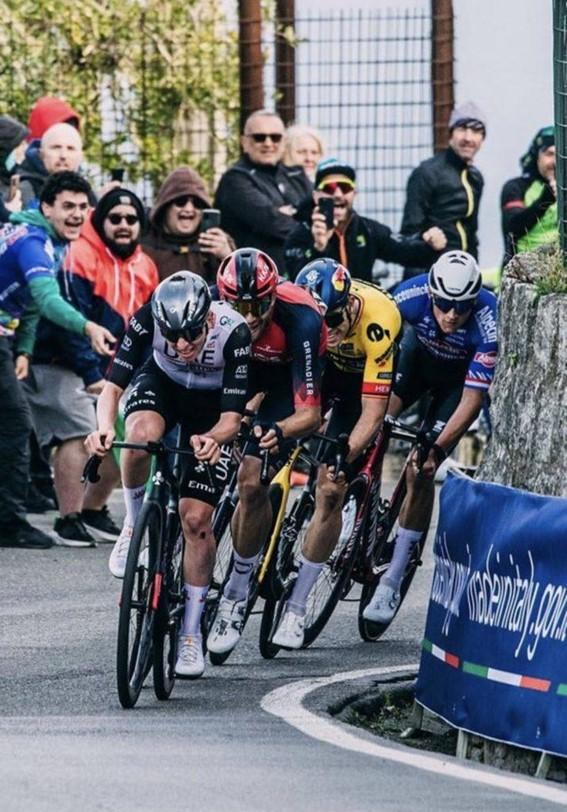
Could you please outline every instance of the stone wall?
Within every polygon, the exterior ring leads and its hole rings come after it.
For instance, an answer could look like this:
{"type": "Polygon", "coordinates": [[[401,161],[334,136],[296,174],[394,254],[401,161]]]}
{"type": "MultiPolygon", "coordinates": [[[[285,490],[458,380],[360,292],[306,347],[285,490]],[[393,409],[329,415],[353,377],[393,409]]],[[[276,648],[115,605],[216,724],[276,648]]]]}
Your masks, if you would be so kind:
{"type": "Polygon", "coordinates": [[[492,408],[493,434],[478,472],[478,478],[548,495],[567,497],[567,294],[538,295],[536,284],[545,266],[545,254],[535,253],[519,255],[507,266],[501,291],[499,323],[499,356],[492,392],[492,408]]]}

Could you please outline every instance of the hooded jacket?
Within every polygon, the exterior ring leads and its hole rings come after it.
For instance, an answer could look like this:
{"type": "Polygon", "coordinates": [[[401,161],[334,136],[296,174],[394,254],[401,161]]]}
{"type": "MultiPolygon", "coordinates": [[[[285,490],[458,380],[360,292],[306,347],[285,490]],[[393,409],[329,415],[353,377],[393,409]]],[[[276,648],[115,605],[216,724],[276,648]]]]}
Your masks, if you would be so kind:
{"type": "Polygon", "coordinates": [[[144,250],[154,261],[158,269],[160,281],[182,270],[188,270],[201,275],[209,284],[214,282],[220,261],[215,257],[201,251],[198,242],[199,231],[188,237],[169,234],[164,230],[165,211],[168,205],[175,199],[184,195],[192,195],[203,203],[203,208],[211,207],[211,202],[204,181],[197,172],[188,167],[181,167],[170,173],[160,188],[153,208],[150,213],[150,229],[143,241],[144,250]]]}
{"type": "Polygon", "coordinates": [[[33,140],[40,140],[46,130],[56,123],[69,123],[73,126],[79,127],[80,121],[80,115],[65,101],[56,97],[44,96],[37,100],[31,110],[28,123],[28,127],[30,131],[30,138],[33,140]]]}
{"type": "Polygon", "coordinates": [[[32,200],[38,199],[45,183],[48,177],[48,173],[40,156],[41,140],[33,140],[27,149],[24,160],[21,165],[17,168],[16,172],[20,177],[20,187],[22,194],[22,203],[23,209],[27,207],[32,200]]]}
{"type": "MultiPolygon", "coordinates": [[[[93,227],[90,218],[84,226],[79,239],[71,243],[63,264],[63,269],[59,274],[59,282],[62,295],[88,319],[107,327],[116,338],[119,345],[130,319],[134,312],[149,300],[159,280],[156,265],[138,245],[131,257],[124,260],[114,256],[93,227]]],[[[86,385],[99,381],[104,375],[108,366],[108,358],[95,354],[87,339],[56,328],[51,323],[41,320],[33,360],[37,363],[53,363],[70,368],[83,379],[86,385]]]]}

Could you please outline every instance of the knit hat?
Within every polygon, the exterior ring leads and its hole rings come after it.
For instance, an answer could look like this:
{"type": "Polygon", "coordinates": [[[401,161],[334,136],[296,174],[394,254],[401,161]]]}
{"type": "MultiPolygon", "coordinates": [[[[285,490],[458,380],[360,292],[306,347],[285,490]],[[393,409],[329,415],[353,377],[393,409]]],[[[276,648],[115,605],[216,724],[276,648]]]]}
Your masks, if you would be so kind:
{"type": "Polygon", "coordinates": [[[26,126],[15,119],[8,115],[4,115],[0,117],[0,161],[2,161],[17,147],[27,138],[29,132],[26,126]]]}
{"type": "Polygon", "coordinates": [[[524,174],[531,175],[538,175],[537,164],[537,160],[540,152],[555,144],[554,126],[547,126],[540,129],[533,139],[527,151],[520,159],[520,164],[524,174]]]}
{"type": "Polygon", "coordinates": [[[187,195],[191,195],[201,203],[203,208],[211,208],[211,201],[204,181],[196,171],[185,165],[172,171],[165,180],[159,190],[153,207],[150,213],[150,221],[153,226],[158,226],[163,218],[165,208],[177,198],[187,195]]]}
{"type": "Polygon", "coordinates": [[[341,162],[336,158],[328,158],[318,164],[315,179],[315,189],[318,189],[325,177],[332,175],[341,175],[351,180],[354,186],[356,178],[356,173],[353,167],[345,163],[341,162]]]}
{"type": "Polygon", "coordinates": [[[45,131],[57,123],[68,123],[78,129],[80,122],[80,115],[65,101],[55,97],[46,96],[38,99],[31,110],[28,122],[31,140],[41,139],[45,131]]]}
{"type": "Polygon", "coordinates": [[[131,191],[124,188],[115,188],[106,193],[98,202],[92,214],[92,225],[103,241],[106,241],[104,230],[104,221],[109,212],[115,207],[119,205],[130,205],[134,207],[137,213],[140,222],[141,232],[142,234],[145,230],[147,222],[146,214],[142,201],[131,191]]]}
{"type": "Polygon", "coordinates": [[[468,101],[453,110],[450,117],[448,126],[450,132],[456,127],[469,127],[472,129],[482,130],[484,135],[486,135],[486,116],[474,102],[468,101]]]}

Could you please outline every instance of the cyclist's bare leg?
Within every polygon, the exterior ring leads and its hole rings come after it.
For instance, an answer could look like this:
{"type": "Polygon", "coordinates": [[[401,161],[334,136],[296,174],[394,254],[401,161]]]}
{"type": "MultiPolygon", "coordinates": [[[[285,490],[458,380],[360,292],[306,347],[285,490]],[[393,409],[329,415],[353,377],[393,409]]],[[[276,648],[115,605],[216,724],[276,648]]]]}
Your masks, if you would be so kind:
{"type": "Polygon", "coordinates": [[[244,558],[251,558],[259,553],[268,533],[272,517],[271,503],[268,497],[268,488],[260,484],[261,461],[255,457],[247,456],[242,461],[238,474],[238,483],[239,503],[232,522],[232,535],[234,548],[238,554],[244,558]]]}
{"type": "Polygon", "coordinates": [[[184,535],[186,541],[183,566],[184,579],[186,583],[202,587],[208,587],[211,581],[215,560],[216,546],[211,524],[213,507],[202,501],[190,498],[182,498],[179,503],[179,512],[184,535]]]}
{"type": "Polygon", "coordinates": [[[315,510],[307,530],[303,548],[303,554],[307,560],[316,563],[324,563],[334,550],[340,534],[342,523],[342,515],[341,511],[346,491],[346,485],[345,481],[333,482],[328,477],[328,469],[327,465],[321,465],[318,472],[315,500],[315,510]]]}
{"type": "MultiPolygon", "coordinates": [[[[159,441],[163,436],[165,429],[165,420],[156,412],[147,410],[135,412],[128,416],[125,423],[125,438],[127,442],[143,444],[152,441],[159,441]]],[[[151,458],[146,452],[129,449],[123,449],[121,453],[121,470],[123,486],[129,488],[137,488],[145,484],[150,472],[151,458]]]]}

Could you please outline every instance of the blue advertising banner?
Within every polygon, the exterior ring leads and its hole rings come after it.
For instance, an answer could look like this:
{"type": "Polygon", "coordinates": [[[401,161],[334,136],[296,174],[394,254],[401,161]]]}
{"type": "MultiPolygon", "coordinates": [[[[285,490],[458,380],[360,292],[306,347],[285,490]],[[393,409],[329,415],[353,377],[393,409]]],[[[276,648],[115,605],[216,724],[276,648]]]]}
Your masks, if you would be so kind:
{"type": "Polygon", "coordinates": [[[440,516],[434,548],[435,568],[416,692],[417,701],[452,725],[489,738],[567,757],[567,499],[541,496],[490,483],[478,482],[456,475],[449,475],[441,491],[440,516]]]}

